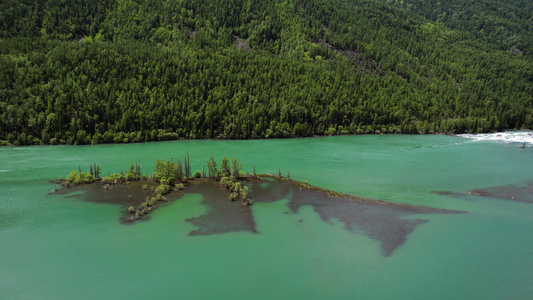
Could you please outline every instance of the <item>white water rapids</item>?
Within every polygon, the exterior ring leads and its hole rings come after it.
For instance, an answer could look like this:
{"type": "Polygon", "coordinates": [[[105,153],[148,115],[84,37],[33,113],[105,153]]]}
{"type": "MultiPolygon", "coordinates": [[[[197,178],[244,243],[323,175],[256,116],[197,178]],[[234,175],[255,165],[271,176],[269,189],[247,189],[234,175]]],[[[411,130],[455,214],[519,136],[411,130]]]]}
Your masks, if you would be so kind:
{"type": "Polygon", "coordinates": [[[460,134],[456,136],[471,139],[475,141],[484,141],[504,143],[510,144],[511,143],[525,143],[528,147],[533,145],[533,131],[506,131],[508,132],[503,132],[483,134],[460,134]]]}

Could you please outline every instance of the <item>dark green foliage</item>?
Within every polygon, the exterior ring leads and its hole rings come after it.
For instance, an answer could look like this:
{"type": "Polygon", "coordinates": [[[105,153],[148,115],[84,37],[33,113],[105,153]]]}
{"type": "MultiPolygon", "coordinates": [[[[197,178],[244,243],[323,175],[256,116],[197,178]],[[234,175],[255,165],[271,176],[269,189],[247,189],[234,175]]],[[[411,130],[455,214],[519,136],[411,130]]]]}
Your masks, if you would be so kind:
{"type": "Polygon", "coordinates": [[[125,177],[127,181],[132,181],[139,180],[140,178],[140,174],[135,170],[139,170],[137,166],[136,168],[133,163],[130,166],[130,170],[127,172],[125,177]]]}
{"type": "Polygon", "coordinates": [[[187,178],[191,177],[191,171],[190,162],[189,153],[187,152],[184,160],[185,176],[187,178]]]}
{"type": "Polygon", "coordinates": [[[158,158],[155,163],[153,178],[158,182],[163,183],[163,181],[168,181],[167,185],[173,186],[178,182],[191,177],[190,171],[191,173],[190,161],[188,153],[186,154],[184,163],[178,160],[175,164],[173,160],[164,162],[158,158]],[[185,166],[185,171],[183,169],[185,166]]]}
{"type": "Polygon", "coordinates": [[[240,174],[240,170],[242,169],[242,163],[239,162],[236,158],[232,158],[232,164],[231,162],[232,172],[232,176],[235,178],[239,178],[240,174]]]}
{"type": "Polygon", "coordinates": [[[208,167],[209,177],[212,177],[217,176],[218,172],[217,165],[216,161],[215,161],[213,156],[211,156],[207,164],[208,167]]]}
{"type": "MultiPolygon", "coordinates": [[[[0,139],[2,144],[85,144],[152,141],[185,138],[263,138],[366,133],[484,132],[512,128],[533,128],[532,10],[530,1],[516,0],[510,3],[492,0],[468,1],[315,0],[271,1],[214,0],[156,1],[73,1],[8,1],[0,2],[0,139]],[[402,9],[380,2],[397,3],[402,9]]],[[[181,171],[175,170],[174,179],[191,176],[187,157],[181,171]]]]}
{"type": "Polygon", "coordinates": [[[231,171],[228,158],[227,157],[223,157],[221,163],[221,170],[220,168],[221,177],[227,177],[231,176],[231,171]]]}
{"type": "Polygon", "coordinates": [[[185,175],[183,165],[181,161],[179,159],[177,163],[175,166],[175,177],[177,181],[182,180],[182,179],[185,175]]]}
{"type": "Polygon", "coordinates": [[[181,174],[180,169],[177,165],[172,162],[168,161],[164,162],[157,158],[154,170],[154,176],[156,181],[161,183],[166,182],[166,185],[174,185],[176,179],[181,180],[181,174]]]}
{"type": "Polygon", "coordinates": [[[453,29],[467,32],[480,39],[494,45],[502,50],[529,55],[533,55],[533,38],[532,34],[533,28],[533,2],[528,0],[501,1],[497,0],[449,0],[445,1],[431,0],[411,0],[407,1],[387,0],[380,0],[381,2],[390,3],[417,13],[432,21],[444,24],[453,29]]]}
{"type": "Polygon", "coordinates": [[[136,172],[138,177],[141,176],[142,178],[141,171],[140,163],[135,163],[135,172],[136,172]]]}
{"type": "Polygon", "coordinates": [[[94,169],[93,169],[95,174],[95,178],[98,179],[100,179],[100,175],[101,167],[99,166],[95,163],[94,164],[94,169]]]}

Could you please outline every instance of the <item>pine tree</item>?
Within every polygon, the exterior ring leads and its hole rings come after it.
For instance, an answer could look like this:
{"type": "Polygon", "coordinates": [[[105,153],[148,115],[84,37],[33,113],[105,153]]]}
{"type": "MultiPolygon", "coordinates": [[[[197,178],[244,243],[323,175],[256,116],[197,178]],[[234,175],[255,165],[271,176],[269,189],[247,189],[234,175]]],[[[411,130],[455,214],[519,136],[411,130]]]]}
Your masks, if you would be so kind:
{"type": "Polygon", "coordinates": [[[231,172],[229,164],[229,160],[227,157],[223,157],[221,165],[221,176],[224,177],[229,177],[231,174],[231,172]]]}
{"type": "Polygon", "coordinates": [[[177,163],[175,166],[175,176],[177,181],[181,181],[184,174],[183,172],[183,168],[182,163],[179,159],[177,163]]]}
{"type": "Polygon", "coordinates": [[[185,176],[186,178],[190,178],[191,176],[191,171],[190,162],[189,153],[187,152],[184,160],[185,176]]]}
{"type": "Polygon", "coordinates": [[[232,166],[233,174],[232,174],[234,178],[239,178],[240,172],[240,171],[242,168],[242,164],[239,162],[238,162],[236,158],[232,158],[232,166]]]}
{"type": "Polygon", "coordinates": [[[139,177],[141,174],[140,160],[137,164],[137,161],[136,164],[135,169],[139,177]]]}
{"type": "Polygon", "coordinates": [[[100,173],[101,167],[96,165],[96,162],[95,165],[95,171],[94,169],[95,174],[95,178],[99,179],[100,177],[100,173]]]}
{"type": "Polygon", "coordinates": [[[217,175],[218,172],[217,165],[216,161],[215,161],[213,156],[211,156],[207,164],[208,168],[209,177],[213,177],[217,175]]]}

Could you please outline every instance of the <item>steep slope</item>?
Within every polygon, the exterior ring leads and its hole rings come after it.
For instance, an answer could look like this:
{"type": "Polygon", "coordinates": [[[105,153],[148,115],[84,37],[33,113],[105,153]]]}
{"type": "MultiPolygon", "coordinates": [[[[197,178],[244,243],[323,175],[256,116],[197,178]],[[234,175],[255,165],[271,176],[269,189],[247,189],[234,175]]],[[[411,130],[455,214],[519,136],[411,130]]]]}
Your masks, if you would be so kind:
{"type": "Polygon", "coordinates": [[[430,21],[412,12],[372,0],[335,1],[307,0],[254,2],[238,0],[133,1],[73,2],[71,1],[6,1],[0,5],[0,139],[13,144],[126,142],[186,138],[265,138],[350,133],[484,132],[509,128],[531,128],[533,124],[533,64],[529,56],[501,50],[469,33],[430,21]]]}
{"type": "Polygon", "coordinates": [[[389,0],[380,0],[383,2],[407,9],[432,21],[441,23],[453,29],[467,32],[480,39],[495,46],[500,50],[509,51],[526,55],[532,55],[533,39],[531,33],[533,29],[533,2],[526,0],[510,0],[506,1],[490,0],[451,0],[447,1],[427,0],[409,0],[405,1],[389,0]]]}

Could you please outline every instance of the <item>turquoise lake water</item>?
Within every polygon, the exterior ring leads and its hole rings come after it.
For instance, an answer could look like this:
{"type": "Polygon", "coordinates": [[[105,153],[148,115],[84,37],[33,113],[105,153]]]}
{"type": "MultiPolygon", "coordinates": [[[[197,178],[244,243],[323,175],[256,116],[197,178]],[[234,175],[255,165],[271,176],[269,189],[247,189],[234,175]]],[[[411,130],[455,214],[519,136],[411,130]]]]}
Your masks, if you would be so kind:
{"type": "Polygon", "coordinates": [[[117,145],[0,147],[0,299],[252,299],[533,299],[533,203],[469,195],[468,190],[511,185],[510,192],[533,183],[533,147],[529,142],[523,150],[518,142],[455,136],[372,135],[272,140],[227,141],[176,141],[117,145]],[[404,243],[387,256],[383,255],[379,242],[364,235],[347,231],[341,221],[324,222],[311,206],[302,206],[296,214],[288,213],[287,198],[271,203],[255,203],[252,209],[258,233],[241,232],[189,237],[189,232],[197,228],[185,219],[204,214],[207,209],[200,194],[189,194],[152,212],[148,221],[123,226],[119,219],[123,208],[116,205],[91,203],[61,195],[47,195],[55,187],[49,181],[68,174],[80,165],[85,172],[93,161],[102,166],[102,174],[126,170],[131,162],[140,161],[142,171],[151,173],[156,159],[182,158],[189,151],[193,171],[200,170],[212,154],[219,161],[224,156],[238,158],[251,173],[254,163],[258,173],[285,174],[290,171],[291,178],[334,191],[397,203],[466,211],[466,214],[428,214],[405,217],[429,221],[417,226],[404,243]],[[435,194],[434,190],[452,192],[461,196],[435,194]]]}

